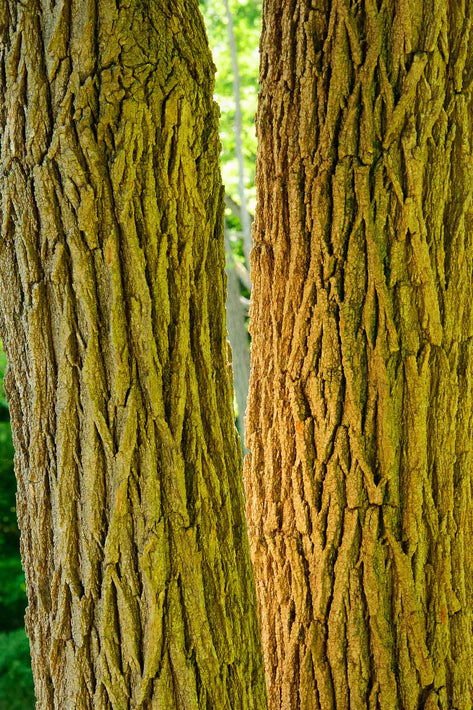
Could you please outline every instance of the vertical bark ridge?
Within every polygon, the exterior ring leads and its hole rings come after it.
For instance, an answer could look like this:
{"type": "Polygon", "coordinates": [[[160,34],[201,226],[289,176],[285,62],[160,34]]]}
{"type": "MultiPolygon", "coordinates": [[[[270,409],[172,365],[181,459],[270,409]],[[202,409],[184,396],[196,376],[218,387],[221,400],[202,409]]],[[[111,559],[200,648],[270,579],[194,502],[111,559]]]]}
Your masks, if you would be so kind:
{"type": "Polygon", "coordinates": [[[27,0],[24,4],[3,0],[0,4],[1,219],[0,274],[2,294],[2,335],[9,362],[8,389],[16,451],[18,506],[29,601],[27,620],[39,708],[215,708],[263,708],[264,690],[244,511],[239,448],[233,420],[231,374],[227,360],[224,300],[223,194],[219,175],[218,113],[212,101],[213,69],[197,1],[116,3],[109,0],[27,0]]]}
{"type": "Polygon", "coordinates": [[[329,0],[279,2],[267,0],[264,5],[258,122],[259,154],[257,173],[258,200],[252,262],[252,374],[247,425],[248,456],[245,465],[248,518],[262,625],[270,708],[324,710],[358,708],[382,710],[468,710],[473,706],[472,627],[472,441],[472,166],[472,6],[470,2],[406,0],[329,0]]]}

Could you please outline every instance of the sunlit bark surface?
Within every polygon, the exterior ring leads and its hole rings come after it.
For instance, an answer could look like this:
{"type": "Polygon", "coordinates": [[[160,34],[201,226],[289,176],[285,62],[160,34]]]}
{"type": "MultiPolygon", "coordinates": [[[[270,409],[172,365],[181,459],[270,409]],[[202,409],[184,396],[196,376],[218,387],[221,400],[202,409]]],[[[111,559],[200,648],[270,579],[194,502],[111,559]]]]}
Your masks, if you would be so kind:
{"type": "Polygon", "coordinates": [[[473,324],[472,97],[473,63],[472,0],[268,0],[264,3],[259,114],[258,204],[253,249],[252,375],[247,432],[246,482],[251,543],[256,573],[271,710],[470,710],[473,706],[473,600],[472,449],[473,324]]]}

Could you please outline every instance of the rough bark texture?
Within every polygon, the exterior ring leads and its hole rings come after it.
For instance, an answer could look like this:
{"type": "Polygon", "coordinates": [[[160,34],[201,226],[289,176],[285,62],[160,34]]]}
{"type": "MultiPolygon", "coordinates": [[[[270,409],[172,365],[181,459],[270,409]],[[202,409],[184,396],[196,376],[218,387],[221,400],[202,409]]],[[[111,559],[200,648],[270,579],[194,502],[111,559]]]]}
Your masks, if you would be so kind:
{"type": "Polygon", "coordinates": [[[472,160],[473,3],[465,0],[266,0],[264,7],[259,115],[258,201],[252,262],[252,377],[248,417],[246,473],[250,538],[255,563],[271,709],[471,710],[473,706],[473,528],[472,513],[473,259],[472,160]]]}
{"type": "Polygon", "coordinates": [[[2,335],[10,365],[8,383],[18,478],[18,507],[29,602],[27,621],[39,709],[107,708],[206,709],[263,708],[264,693],[241,480],[240,452],[233,420],[231,374],[227,359],[224,306],[223,194],[219,175],[218,112],[212,102],[213,69],[196,0],[139,1],[91,0],[0,0],[0,61],[1,215],[0,272],[2,335]]]}

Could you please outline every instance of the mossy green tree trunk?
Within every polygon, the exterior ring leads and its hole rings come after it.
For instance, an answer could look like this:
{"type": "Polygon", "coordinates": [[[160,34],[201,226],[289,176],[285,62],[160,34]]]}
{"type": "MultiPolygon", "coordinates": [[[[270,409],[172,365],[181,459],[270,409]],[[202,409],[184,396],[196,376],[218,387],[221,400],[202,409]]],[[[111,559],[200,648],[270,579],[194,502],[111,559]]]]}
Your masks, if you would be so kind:
{"type": "Polygon", "coordinates": [[[473,285],[473,160],[472,155],[473,3],[469,0],[269,0],[264,3],[259,114],[258,204],[252,262],[252,376],[248,420],[246,474],[250,539],[255,564],[271,710],[454,710],[473,708],[473,505],[472,501],[473,285]]]}
{"type": "Polygon", "coordinates": [[[233,420],[231,373],[227,360],[224,300],[223,194],[219,174],[218,112],[212,102],[213,70],[197,0],[140,1],[82,0],[0,0],[0,57],[1,223],[0,256],[1,332],[9,362],[8,391],[16,453],[19,521],[29,603],[27,621],[39,709],[93,709],[228,710],[265,707],[251,566],[245,524],[239,447],[233,420]]]}

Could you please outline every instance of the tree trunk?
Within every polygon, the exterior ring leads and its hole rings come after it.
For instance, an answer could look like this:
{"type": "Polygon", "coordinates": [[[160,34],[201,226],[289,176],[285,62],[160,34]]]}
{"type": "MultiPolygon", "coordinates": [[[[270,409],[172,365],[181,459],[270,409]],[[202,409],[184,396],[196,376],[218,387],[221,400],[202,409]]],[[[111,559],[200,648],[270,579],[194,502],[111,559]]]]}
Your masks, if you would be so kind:
{"type": "Polygon", "coordinates": [[[247,327],[247,311],[241,300],[240,283],[236,269],[236,263],[227,230],[225,228],[225,238],[227,285],[227,294],[226,309],[228,333],[232,354],[232,365],[235,396],[238,409],[238,426],[243,452],[247,453],[244,444],[245,428],[244,424],[248,393],[250,370],[250,346],[247,327]]]}
{"type": "Polygon", "coordinates": [[[271,709],[470,710],[473,706],[473,517],[472,494],[473,293],[472,124],[473,41],[471,0],[266,0],[263,13],[261,93],[258,115],[259,155],[257,172],[258,200],[252,261],[252,372],[247,430],[246,478],[251,547],[255,565],[271,709]]]}
{"type": "Polygon", "coordinates": [[[27,621],[39,709],[200,709],[264,708],[264,692],[251,568],[245,523],[239,447],[233,420],[231,373],[227,360],[224,303],[223,193],[219,175],[218,115],[212,100],[214,74],[197,1],[25,0],[0,0],[0,69],[1,209],[0,272],[2,336],[9,361],[8,391],[16,452],[19,517],[29,602],[27,621]]]}

